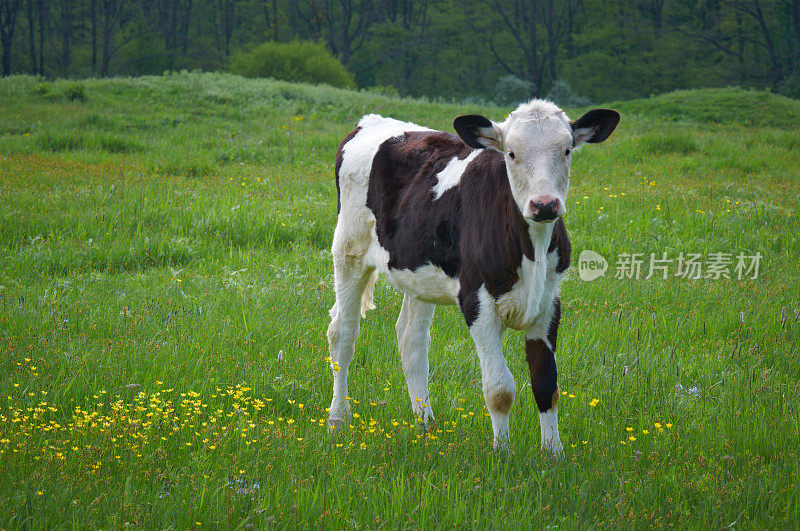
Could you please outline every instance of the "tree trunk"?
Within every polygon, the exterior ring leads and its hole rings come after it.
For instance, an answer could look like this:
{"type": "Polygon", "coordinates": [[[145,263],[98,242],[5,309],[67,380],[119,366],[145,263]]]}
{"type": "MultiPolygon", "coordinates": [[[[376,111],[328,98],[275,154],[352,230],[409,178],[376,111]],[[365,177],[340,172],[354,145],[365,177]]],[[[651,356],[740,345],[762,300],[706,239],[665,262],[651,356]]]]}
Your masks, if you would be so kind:
{"type": "Polygon", "coordinates": [[[48,5],[42,0],[38,0],[37,4],[38,8],[39,36],[39,75],[44,75],[44,42],[45,28],[47,16],[47,11],[46,7],[48,5]]]}
{"type": "Polygon", "coordinates": [[[101,69],[101,77],[107,77],[109,71],[109,67],[112,54],[112,40],[114,27],[116,24],[120,7],[115,0],[102,0],[102,12],[103,16],[102,27],[102,46],[101,69]]]}
{"type": "Polygon", "coordinates": [[[62,49],[61,62],[62,72],[66,73],[69,67],[71,59],[72,22],[73,8],[72,0],[61,0],[61,11],[62,25],[61,29],[62,41],[62,49]]]}
{"type": "Polygon", "coordinates": [[[277,0],[272,0],[273,25],[273,40],[277,42],[279,38],[279,24],[277,6],[277,0]]]}
{"type": "Polygon", "coordinates": [[[534,85],[534,92],[537,97],[541,97],[542,83],[542,78],[540,69],[538,63],[538,47],[536,37],[536,26],[537,22],[536,11],[537,3],[533,1],[531,3],[531,10],[529,24],[529,40],[531,53],[530,54],[530,64],[531,80],[534,85]]]}
{"type": "Polygon", "coordinates": [[[96,71],[97,55],[97,9],[96,0],[91,0],[90,5],[91,36],[91,63],[92,69],[96,71]]]}
{"type": "Polygon", "coordinates": [[[26,5],[26,15],[28,26],[28,32],[29,48],[31,63],[31,69],[34,74],[38,71],[37,64],[37,57],[35,43],[35,27],[33,3],[34,0],[27,0],[26,5]]]}
{"type": "Polygon", "coordinates": [[[11,72],[11,50],[17,15],[20,5],[20,0],[5,0],[0,3],[0,41],[3,49],[1,62],[2,64],[2,75],[7,77],[11,72]]]}
{"type": "Polygon", "coordinates": [[[755,8],[754,16],[760,27],[763,35],[770,60],[770,76],[773,86],[777,85],[783,77],[780,66],[780,61],[771,36],[771,33],[765,21],[764,15],[759,0],[753,0],[754,10],[755,8]]]}
{"type": "Polygon", "coordinates": [[[792,0],[791,7],[792,24],[795,35],[794,64],[794,68],[796,72],[800,73],[800,0],[792,0]]]}

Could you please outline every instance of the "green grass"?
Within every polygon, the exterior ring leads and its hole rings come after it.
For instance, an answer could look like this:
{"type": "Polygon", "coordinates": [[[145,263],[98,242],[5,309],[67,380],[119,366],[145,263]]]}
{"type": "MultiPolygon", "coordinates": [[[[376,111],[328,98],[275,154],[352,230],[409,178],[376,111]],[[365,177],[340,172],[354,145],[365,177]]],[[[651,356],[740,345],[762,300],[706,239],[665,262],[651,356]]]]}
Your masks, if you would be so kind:
{"type": "Polygon", "coordinates": [[[575,153],[567,222],[573,244],[573,267],[584,248],[599,252],[612,262],[605,278],[583,283],[574,269],[562,286],[563,312],[558,351],[561,431],[566,455],[557,464],[539,455],[539,427],[520,333],[506,334],[506,356],[518,386],[507,452],[491,452],[491,426],[483,406],[478,362],[462,318],[455,308],[438,308],[432,329],[431,394],[438,425],[427,435],[414,425],[393,332],[402,297],[382,279],[375,290],[377,308],[364,319],[350,378],[354,427],[330,437],[323,425],[331,387],[325,331],[333,298],[330,242],[337,209],[332,170],[336,145],[363,113],[376,112],[449,130],[454,115],[479,112],[500,120],[508,110],[446,104],[214,74],[182,74],[173,76],[67,82],[15,77],[0,80],[0,450],[0,528],[103,527],[352,527],[541,527],[794,527],[800,516],[798,481],[800,428],[799,211],[797,102],[747,91],[693,91],[622,103],[623,121],[611,140],[575,153]],[[760,278],[616,280],[613,275],[617,253],[762,253],[760,278]]]}

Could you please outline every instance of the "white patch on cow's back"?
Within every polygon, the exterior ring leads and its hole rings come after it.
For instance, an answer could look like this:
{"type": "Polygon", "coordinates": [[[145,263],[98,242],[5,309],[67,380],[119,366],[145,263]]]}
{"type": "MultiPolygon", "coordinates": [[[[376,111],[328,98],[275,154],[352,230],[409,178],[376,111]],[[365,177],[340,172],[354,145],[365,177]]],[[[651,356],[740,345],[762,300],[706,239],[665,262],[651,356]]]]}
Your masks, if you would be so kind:
{"type": "MultiPolygon", "coordinates": [[[[339,170],[339,188],[341,208],[338,217],[333,241],[334,259],[342,259],[346,256],[361,263],[365,254],[377,240],[374,227],[376,222],[373,212],[366,207],[369,178],[374,157],[382,143],[391,138],[410,131],[430,131],[430,129],[414,124],[380,116],[375,114],[363,116],[358,125],[361,128],[353,138],[342,147],[342,163],[339,170]]],[[[378,263],[370,263],[368,259],[363,265],[374,267],[378,263]]]]}
{"type": "Polygon", "coordinates": [[[373,160],[382,143],[391,138],[412,131],[432,131],[431,129],[414,124],[380,116],[376,114],[370,114],[363,117],[358,124],[361,129],[343,148],[342,165],[340,169],[340,187],[343,180],[349,180],[366,187],[368,182],[373,160]]]}
{"type": "Polygon", "coordinates": [[[480,150],[475,150],[463,159],[459,159],[455,155],[443,170],[437,174],[437,183],[432,189],[434,193],[434,200],[439,199],[444,192],[458,185],[462,176],[470,162],[478,155],[480,154],[480,150]]]}

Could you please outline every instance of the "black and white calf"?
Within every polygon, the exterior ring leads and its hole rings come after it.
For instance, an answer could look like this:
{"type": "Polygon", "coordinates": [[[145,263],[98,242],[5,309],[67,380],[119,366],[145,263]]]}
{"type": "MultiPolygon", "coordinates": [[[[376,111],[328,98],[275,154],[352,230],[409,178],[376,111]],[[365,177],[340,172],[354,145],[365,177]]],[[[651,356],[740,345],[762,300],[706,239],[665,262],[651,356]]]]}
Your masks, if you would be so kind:
{"type": "Polygon", "coordinates": [[[339,146],[336,162],[336,180],[339,197],[338,218],[332,245],[336,301],[330,312],[332,320],[327,331],[334,379],[329,421],[332,427],[345,421],[349,414],[347,380],[361,317],[373,304],[372,292],[379,272],[405,294],[395,329],[413,411],[427,422],[433,417],[428,388],[429,329],[436,304],[458,305],[467,323],[480,360],[484,396],[492,422],[496,447],[508,438],[508,414],[517,389],[502,352],[501,339],[506,328],[526,331],[526,354],[534,395],[539,409],[543,449],[557,456],[562,451],[557,422],[558,385],[554,351],[560,316],[559,283],[570,263],[570,243],[562,220],[569,183],[572,150],[587,142],[603,142],[614,130],[620,118],[616,111],[596,108],[572,123],[561,109],[549,101],[535,100],[520,106],[500,124],[478,115],[460,116],[453,121],[458,136],[375,115],[365,116],[339,146]]]}

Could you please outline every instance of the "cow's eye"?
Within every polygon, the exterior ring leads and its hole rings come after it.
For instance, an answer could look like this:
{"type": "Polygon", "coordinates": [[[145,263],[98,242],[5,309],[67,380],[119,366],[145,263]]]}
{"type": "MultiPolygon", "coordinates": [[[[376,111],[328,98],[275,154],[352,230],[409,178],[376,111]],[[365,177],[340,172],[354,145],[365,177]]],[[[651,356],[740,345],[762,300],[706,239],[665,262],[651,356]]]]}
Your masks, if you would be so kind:
{"type": "Polygon", "coordinates": [[[571,152],[571,149],[567,149],[565,152],[565,157],[569,156],[571,152]]]}
{"type": "Polygon", "coordinates": [[[508,154],[509,158],[513,160],[515,160],[515,155],[513,151],[509,151],[508,154]]]}

